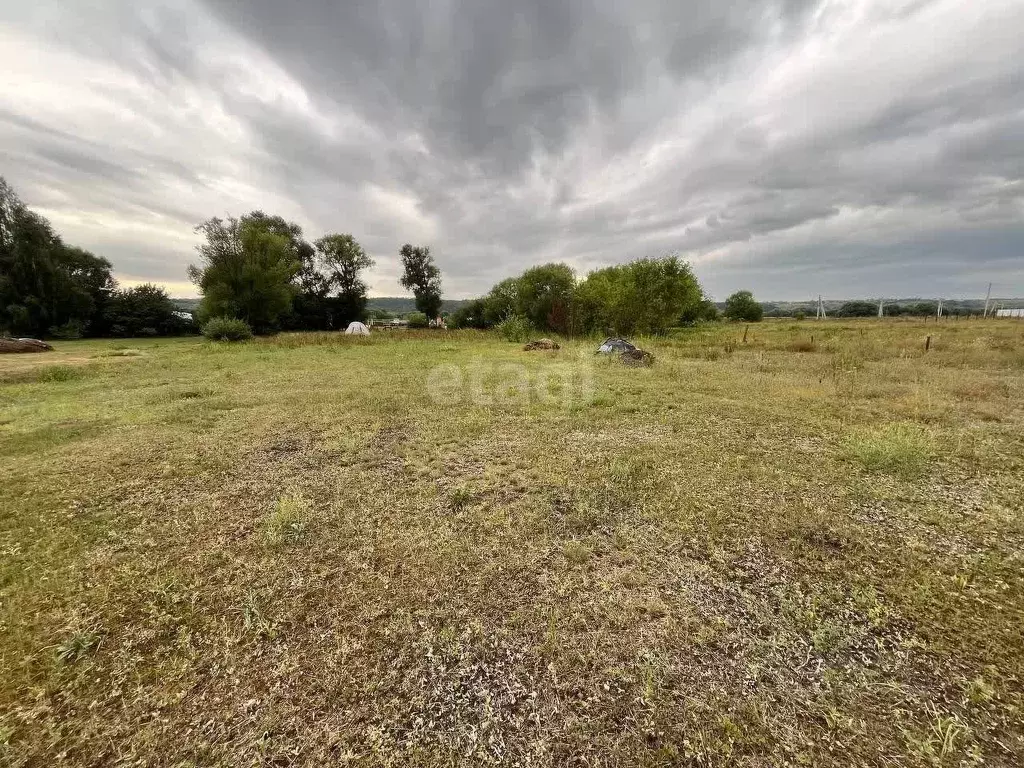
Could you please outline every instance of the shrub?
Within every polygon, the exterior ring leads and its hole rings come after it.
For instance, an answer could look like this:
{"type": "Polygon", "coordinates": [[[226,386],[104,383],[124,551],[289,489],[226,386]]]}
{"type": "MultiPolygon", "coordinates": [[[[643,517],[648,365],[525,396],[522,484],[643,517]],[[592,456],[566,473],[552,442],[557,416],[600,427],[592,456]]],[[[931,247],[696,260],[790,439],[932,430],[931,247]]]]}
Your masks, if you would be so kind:
{"type": "Polygon", "coordinates": [[[55,339],[66,340],[74,340],[81,339],[84,334],[83,324],[79,321],[73,320],[58,326],[51,327],[48,334],[55,339]]]}
{"type": "Polygon", "coordinates": [[[698,303],[691,303],[684,310],[678,321],[683,325],[690,325],[700,322],[710,322],[719,320],[719,313],[717,307],[710,299],[704,298],[698,303]]]}
{"type": "Polygon", "coordinates": [[[835,312],[835,317],[874,317],[877,313],[877,305],[872,302],[858,300],[846,302],[835,312]]]}
{"type": "Polygon", "coordinates": [[[205,337],[212,340],[227,341],[242,341],[252,338],[252,330],[248,323],[239,319],[221,316],[210,319],[202,328],[202,332],[205,337]]]}
{"type": "Polygon", "coordinates": [[[406,316],[409,328],[416,328],[420,329],[429,327],[429,321],[426,315],[420,312],[413,312],[406,316]]]}
{"type": "Polygon", "coordinates": [[[738,291],[727,298],[724,314],[727,318],[734,321],[757,322],[761,321],[763,317],[763,308],[754,298],[750,291],[738,291]]]}
{"type": "Polygon", "coordinates": [[[520,315],[514,315],[507,318],[495,326],[501,337],[508,341],[518,343],[522,343],[528,340],[533,330],[529,321],[524,317],[520,315]]]}
{"type": "Polygon", "coordinates": [[[450,327],[460,329],[472,328],[481,329],[485,329],[490,325],[487,315],[487,303],[482,299],[477,299],[457,309],[451,316],[448,323],[450,327]]]}
{"type": "Polygon", "coordinates": [[[638,334],[661,334],[677,322],[692,322],[709,313],[713,305],[700,306],[704,299],[701,289],[688,264],[675,257],[657,259],[642,259],[592,272],[577,288],[574,294],[574,315],[573,330],[602,330],[621,335],[638,334]]]}

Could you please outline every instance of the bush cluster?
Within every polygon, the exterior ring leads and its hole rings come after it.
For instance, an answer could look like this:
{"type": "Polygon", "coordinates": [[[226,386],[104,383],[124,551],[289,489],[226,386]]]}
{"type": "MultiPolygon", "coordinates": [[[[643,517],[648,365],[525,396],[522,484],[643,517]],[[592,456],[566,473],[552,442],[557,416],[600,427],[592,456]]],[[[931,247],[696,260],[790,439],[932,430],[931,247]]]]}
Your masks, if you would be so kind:
{"type": "Polygon", "coordinates": [[[533,331],[533,327],[528,319],[519,315],[513,315],[498,323],[495,328],[501,337],[510,342],[523,343],[529,340],[529,338],[533,331]]]}
{"type": "Polygon", "coordinates": [[[495,285],[487,295],[460,308],[451,318],[451,325],[460,328],[497,328],[503,337],[517,341],[532,331],[574,334],[601,332],[621,334],[643,334],[662,333],[672,326],[717,319],[717,309],[705,296],[689,265],[675,256],[656,259],[642,259],[594,271],[579,281],[569,265],[554,263],[530,268],[517,277],[508,278],[495,285]]]}
{"type": "Polygon", "coordinates": [[[253,334],[251,327],[245,321],[225,316],[211,318],[202,328],[202,335],[209,339],[220,341],[244,341],[252,338],[253,334]]]}

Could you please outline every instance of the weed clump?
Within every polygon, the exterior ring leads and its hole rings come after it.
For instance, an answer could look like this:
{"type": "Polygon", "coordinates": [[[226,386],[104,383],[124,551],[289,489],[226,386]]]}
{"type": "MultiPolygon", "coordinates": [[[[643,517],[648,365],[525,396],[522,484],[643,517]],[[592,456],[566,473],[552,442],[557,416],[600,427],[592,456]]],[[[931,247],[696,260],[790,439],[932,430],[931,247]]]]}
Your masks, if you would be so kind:
{"type": "Polygon", "coordinates": [[[101,639],[100,635],[92,632],[76,632],[63,641],[57,648],[57,659],[63,663],[68,664],[76,662],[92,654],[99,646],[101,639]]]}
{"type": "Polygon", "coordinates": [[[278,546],[289,543],[293,543],[301,539],[306,529],[311,508],[309,502],[299,494],[279,498],[273,510],[264,521],[263,530],[263,540],[269,546],[278,546]]]}
{"type": "Polygon", "coordinates": [[[68,382],[80,378],[81,372],[72,366],[62,365],[56,365],[43,368],[38,375],[38,381],[43,382],[68,382]]]}
{"type": "Polygon", "coordinates": [[[869,470],[889,473],[911,477],[921,475],[934,455],[933,443],[930,434],[921,428],[904,422],[855,432],[846,439],[845,450],[848,457],[860,463],[869,470]]]}
{"type": "Polygon", "coordinates": [[[533,330],[529,321],[524,317],[517,315],[513,315],[498,323],[495,327],[499,335],[507,341],[518,343],[525,343],[529,338],[533,330]]]}

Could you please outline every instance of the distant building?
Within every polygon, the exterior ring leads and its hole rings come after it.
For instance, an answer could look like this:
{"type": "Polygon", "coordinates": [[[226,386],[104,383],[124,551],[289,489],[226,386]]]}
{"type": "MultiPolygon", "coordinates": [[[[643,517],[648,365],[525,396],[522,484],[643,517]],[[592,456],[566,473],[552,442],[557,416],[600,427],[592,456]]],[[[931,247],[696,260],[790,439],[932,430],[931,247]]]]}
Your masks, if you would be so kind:
{"type": "Polygon", "coordinates": [[[189,321],[193,321],[193,314],[189,312],[183,311],[173,311],[172,314],[176,317],[183,320],[189,321]]]}
{"type": "Polygon", "coordinates": [[[1024,318],[1024,308],[1010,308],[1008,309],[998,309],[994,312],[996,317],[1009,318],[1024,318]]]}

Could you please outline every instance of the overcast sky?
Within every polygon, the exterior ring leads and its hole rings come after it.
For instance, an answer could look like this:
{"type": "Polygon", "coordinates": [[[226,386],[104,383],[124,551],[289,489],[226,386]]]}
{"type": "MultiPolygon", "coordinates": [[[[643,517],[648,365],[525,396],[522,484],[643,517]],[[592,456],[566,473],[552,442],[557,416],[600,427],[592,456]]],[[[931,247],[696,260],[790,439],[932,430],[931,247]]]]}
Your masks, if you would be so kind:
{"type": "Polygon", "coordinates": [[[1024,3],[1020,0],[895,0],[878,2],[793,0],[182,0],[159,2],[108,0],[0,0],[0,172],[31,207],[48,217],[65,239],[109,258],[122,282],[158,281],[178,296],[195,295],[184,270],[194,258],[194,226],[206,218],[263,209],[298,222],[311,240],[331,230],[355,234],[377,262],[368,277],[373,295],[401,295],[397,250],[403,242],[430,245],[443,272],[446,297],[470,297],[532,264],[564,260],[580,272],[637,257],[681,253],[715,299],[746,287],[763,299],[875,296],[982,296],[991,280],[994,294],[1024,296],[1024,3]]]}

